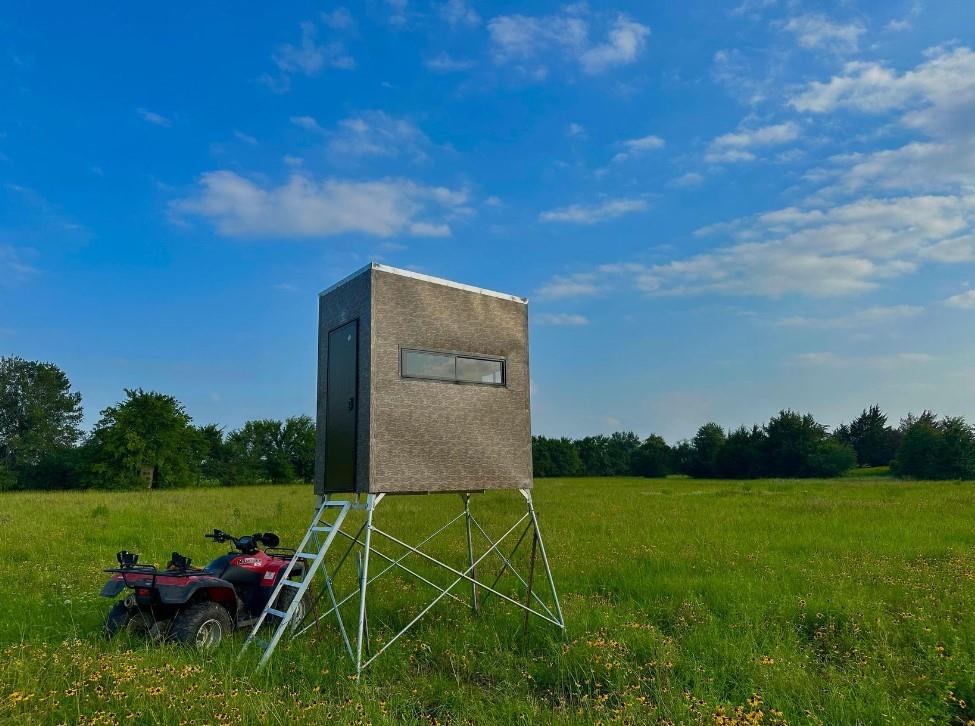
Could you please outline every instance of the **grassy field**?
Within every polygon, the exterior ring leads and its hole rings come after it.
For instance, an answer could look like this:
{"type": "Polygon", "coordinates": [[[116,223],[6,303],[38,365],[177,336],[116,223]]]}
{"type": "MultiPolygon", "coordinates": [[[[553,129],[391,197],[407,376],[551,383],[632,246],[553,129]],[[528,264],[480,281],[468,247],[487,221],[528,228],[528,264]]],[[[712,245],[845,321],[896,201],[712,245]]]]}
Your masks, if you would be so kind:
{"type": "MultiPolygon", "coordinates": [[[[862,477],[832,481],[540,480],[535,498],[568,626],[565,636],[539,620],[524,635],[520,614],[495,598],[478,617],[461,608],[441,606],[355,682],[334,628],[281,648],[269,668],[259,673],[235,660],[240,637],[209,659],[174,646],[150,647],[135,641],[103,641],[98,628],[109,603],[97,594],[117,549],[128,548],[158,562],[176,548],[202,562],[221,550],[201,537],[214,526],[239,533],[273,528],[286,544],[298,540],[314,500],[307,487],[263,487],[142,493],[11,493],[0,495],[0,721],[14,723],[142,723],[441,722],[822,723],[970,723],[975,708],[975,484],[905,483],[882,478],[862,477]]],[[[457,497],[409,497],[384,501],[379,511],[389,529],[415,538],[458,509],[457,497]]],[[[429,594],[393,578],[375,589],[370,627],[380,639],[429,594]]],[[[497,529],[519,506],[516,492],[479,496],[474,503],[487,527],[497,529]]],[[[461,539],[443,544],[441,554],[463,559],[461,539]]]]}

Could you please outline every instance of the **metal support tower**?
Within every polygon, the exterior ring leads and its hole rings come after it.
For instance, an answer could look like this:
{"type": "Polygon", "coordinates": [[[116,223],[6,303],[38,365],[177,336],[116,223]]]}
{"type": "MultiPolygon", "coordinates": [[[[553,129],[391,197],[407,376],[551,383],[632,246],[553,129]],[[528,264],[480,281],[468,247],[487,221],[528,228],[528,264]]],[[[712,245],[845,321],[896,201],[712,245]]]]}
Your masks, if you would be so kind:
{"type": "Polygon", "coordinates": [[[565,624],[530,490],[519,489],[526,505],[524,513],[496,540],[488,533],[471,510],[471,493],[462,493],[463,510],[415,544],[411,544],[377,526],[377,508],[387,495],[381,494],[356,495],[351,501],[323,497],[298,551],[269,600],[269,604],[277,604],[284,588],[296,589],[286,611],[267,606],[244,644],[243,652],[253,643],[263,649],[258,668],[265,664],[285,635],[294,640],[333,615],[344,645],[358,675],[414,626],[437,604],[448,599],[479,613],[491,594],[525,611],[525,628],[532,614],[564,631],[565,624]],[[409,622],[372,652],[369,635],[369,589],[379,578],[394,570],[427,586],[436,593],[409,622]],[[423,550],[433,540],[461,521],[465,525],[467,565],[462,571],[423,550]],[[357,561],[355,587],[339,599],[335,591],[335,582],[351,558],[357,561]],[[403,562],[411,557],[417,558],[454,578],[445,586],[420,573],[403,562]],[[515,568],[514,558],[530,532],[531,542],[527,579],[515,568]],[[498,590],[501,577],[510,574],[524,590],[524,602],[498,590]],[[538,559],[545,572],[549,603],[542,598],[534,586],[536,563],[538,559]],[[346,515],[355,509],[364,513],[364,521],[353,534],[345,530],[346,515]],[[325,558],[340,536],[349,544],[330,568],[325,558]],[[351,635],[340,610],[349,602],[355,609],[357,620],[351,635]],[[490,561],[498,561],[499,569],[490,581],[478,580],[478,571],[485,572],[490,561]],[[270,616],[277,620],[270,640],[259,639],[259,632],[270,616]],[[307,563],[303,579],[291,579],[294,564],[303,558],[307,563]],[[403,552],[394,556],[377,547],[377,541],[397,546],[403,552]],[[456,592],[463,582],[469,585],[469,602],[456,592]],[[384,566],[373,575],[369,569],[378,558],[384,566]],[[516,540],[506,555],[500,547],[511,539],[516,540]],[[476,545],[483,540],[483,551],[476,545]],[[321,603],[327,609],[319,613],[321,603]]]}

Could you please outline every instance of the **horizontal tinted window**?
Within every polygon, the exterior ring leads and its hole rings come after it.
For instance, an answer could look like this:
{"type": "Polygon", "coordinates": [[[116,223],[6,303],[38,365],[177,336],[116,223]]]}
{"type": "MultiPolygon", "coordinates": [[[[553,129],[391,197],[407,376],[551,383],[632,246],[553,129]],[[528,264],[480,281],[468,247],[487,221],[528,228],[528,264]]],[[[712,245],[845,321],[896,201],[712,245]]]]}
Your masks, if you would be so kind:
{"type": "Polygon", "coordinates": [[[480,359],[458,356],[456,360],[456,372],[457,380],[464,382],[503,384],[503,362],[499,360],[480,359]]]}
{"type": "Polygon", "coordinates": [[[503,359],[483,358],[467,355],[403,349],[401,353],[401,376],[411,378],[419,378],[467,383],[501,386],[505,384],[505,364],[503,359]]]}
{"type": "Polygon", "coordinates": [[[402,357],[402,375],[407,377],[430,378],[441,380],[454,380],[456,371],[455,356],[447,354],[442,354],[411,350],[404,350],[402,357]]]}

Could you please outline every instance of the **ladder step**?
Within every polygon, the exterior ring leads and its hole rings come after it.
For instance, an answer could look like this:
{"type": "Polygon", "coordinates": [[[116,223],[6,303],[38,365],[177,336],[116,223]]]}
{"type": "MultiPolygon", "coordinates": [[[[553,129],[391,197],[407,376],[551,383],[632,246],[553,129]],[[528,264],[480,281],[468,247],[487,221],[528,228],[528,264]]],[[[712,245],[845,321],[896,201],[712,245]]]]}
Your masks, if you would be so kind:
{"type": "MultiPolygon", "coordinates": [[[[311,523],[301,546],[306,546],[312,539],[313,533],[328,533],[323,542],[311,546],[320,548],[319,552],[298,551],[294,554],[288,569],[289,574],[295,566],[295,560],[305,560],[313,562],[300,570],[311,572],[321,565],[327,550],[332,544],[353,504],[347,501],[326,501],[316,511],[315,517],[311,523]],[[330,525],[326,523],[323,511],[327,508],[336,510],[334,520],[330,525]]],[[[262,616],[256,622],[247,641],[256,643],[261,646],[264,652],[258,667],[264,664],[269,658],[290,624],[289,613],[269,606],[264,607],[262,616]],[[280,620],[274,627],[274,635],[269,642],[255,637],[260,625],[264,623],[267,616],[275,616],[280,620]]],[[[309,584],[308,578],[304,577],[299,581],[284,579],[280,581],[275,592],[281,592],[281,588],[285,586],[296,589],[298,593],[303,593],[309,584]]],[[[329,588],[331,581],[326,570],[324,575],[329,588]]],[[[288,608],[290,612],[296,604],[292,603],[288,608]]]]}

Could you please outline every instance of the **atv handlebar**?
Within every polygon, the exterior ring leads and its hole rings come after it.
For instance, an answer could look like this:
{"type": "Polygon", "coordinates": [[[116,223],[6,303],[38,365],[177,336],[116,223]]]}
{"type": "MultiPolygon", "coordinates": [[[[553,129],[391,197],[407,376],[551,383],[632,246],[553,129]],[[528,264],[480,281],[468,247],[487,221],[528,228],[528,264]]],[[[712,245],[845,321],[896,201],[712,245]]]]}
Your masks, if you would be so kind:
{"type": "Polygon", "coordinates": [[[203,536],[212,539],[216,542],[221,543],[229,541],[233,543],[235,547],[242,552],[249,553],[255,552],[259,543],[265,545],[265,547],[276,547],[280,541],[278,536],[272,532],[256,533],[250,535],[246,535],[239,538],[215,528],[212,533],[203,536]]]}

